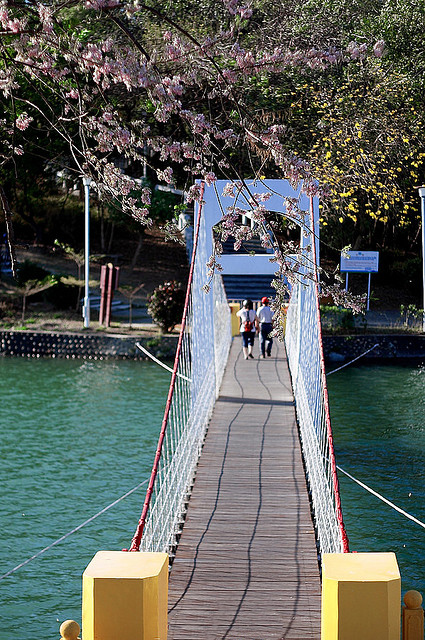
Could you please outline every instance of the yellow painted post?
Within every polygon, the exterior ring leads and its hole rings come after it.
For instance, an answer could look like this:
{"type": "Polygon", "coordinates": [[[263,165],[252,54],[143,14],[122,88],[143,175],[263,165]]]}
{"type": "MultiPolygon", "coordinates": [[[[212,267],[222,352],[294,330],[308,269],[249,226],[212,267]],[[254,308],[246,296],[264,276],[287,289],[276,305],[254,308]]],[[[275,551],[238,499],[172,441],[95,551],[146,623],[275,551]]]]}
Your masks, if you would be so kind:
{"type": "Polygon", "coordinates": [[[321,640],[400,640],[400,615],[401,581],[395,553],[342,553],[340,554],[324,554],[322,558],[322,627],[321,640]]]}
{"type": "Polygon", "coordinates": [[[83,575],[83,595],[82,624],[84,640],[166,640],[167,636],[168,574],[168,555],[163,553],[107,551],[99,551],[90,562],[83,575]]]}
{"type": "Polygon", "coordinates": [[[404,594],[404,603],[402,617],[402,640],[423,640],[424,636],[424,611],[422,607],[422,596],[418,591],[410,590],[404,594]]]}
{"type": "Polygon", "coordinates": [[[282,316],[281,314],[282,320],[282,326],[281,328],[283,332],[284,335],[286,330],[286,326],[287,314],[288,306],[287,304],[282,306],[282,316]]]}
{"type": "Polygon", "coordinates": [[[240,324],[239,317],[236,316],[237,311],[241,310],[240,309],[240,304],[238,303],[230,303],[229,305],[231,312],[231,322],[232,336],[236,336],[239,335],[240,331],[240,324]]]}
{"type": "Polygon", "coordinates": [[[78,623],[73,620],[65,620],[60,626],[61,640],[80,640],[79,635],[80,631],[80,627],[78,623]]]}

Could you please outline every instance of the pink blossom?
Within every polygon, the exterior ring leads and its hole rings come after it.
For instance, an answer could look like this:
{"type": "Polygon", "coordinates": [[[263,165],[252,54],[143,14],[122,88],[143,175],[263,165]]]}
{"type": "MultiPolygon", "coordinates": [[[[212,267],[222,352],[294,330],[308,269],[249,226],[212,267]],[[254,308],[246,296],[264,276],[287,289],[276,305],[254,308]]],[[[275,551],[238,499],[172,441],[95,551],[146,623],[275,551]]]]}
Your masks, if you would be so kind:
{"type": "Polygon", "coordinates": [[[226,69],[224,70],[223,71],[223,75],[226,79],[227,81],[231,83],[235,83],[236,82],[238,77],[236,72],[234,70],[226,69]]]}
{"type": "Polygon", "coordinates": [[[254,197],[257,201],[262,202],[268,201],[271,197],[272,194],[269,192],[262,192],[264,193],[254,194],[254,197]]]}
{"type": "Polygon", "coordinates": [[[7,27],[9,20],[9,15],[7,10],[5,6],[3,5],[4,6],[0,6],[0,21],[4,29],[7,29],[7,27]]]}
{"type": "Polygon", "coordinates": [[[353,60],[358,59],[362,59],[365,57],[367,50],[367,46],[368,45],[364,44],[359,45],[356,41],[351,41],[347,47],[347,50],[353,60]]]}
{"type": "Polygon", "coordinates": [[[204,175],[204,179],[207,185],[207,186],[211,186],[217,179],[214,173],[213,172],[209,172],[204,175]]]}
{"type": "Polygon", "coordinates": [[[5,28],[13,33],[18,33],[25,28],[25,22],[16,18],[17,19],[11,20],[9,20],[5,28]]]}
{"type": "Polygon", "coordinates": [[[246,19],[250,18],[252,15],[252,8],[249,6],[243,6],[239,8],[239,13],[241,17],[241,18],[246,19]]]}
{"type": "Polygon", "coordinates": [[[79,95],[77,90],[76,89],[72,89],[64,95],[66,95],[66,97],[74,99],[78,99],[79,95]]]}
{"type": "Polygon", "coordinates": [[[235,186],[237,186],[233,183],[229,182],[224,186],[222,194],[223,197],[230,197],[234,198],[235,196],[235,186]]]}
{"type": "Polygon", "coordinates": [[[230,14],[235,15],[236,15],[238,7],[238,0],[223,0],[223,3],[230,14]]]}
{"type": "Polygon", "coordinates": [[[139,208],[133,210],[132,213],[133,218],[139,222],[145,224],[148,216],[149,216],[149,210],[146,208],[139,208]]]}
{"type": "Polygon", "coordinates": [[[106,8],[112,8],[120,5],[120,1],[118,0],[86,0],[85,4],[87,8],[99,9],[106,8]]]}
{"type": "Polygon", "coordinates": [[[38,4],[37,8],[41,21],[43,25],[43,30],[48,33],[53,32],[53,12],[52,8],[41,4],[38,4]]]}
{"type": "Polygon", "coordinates": [[[151,191],[149,188],[145,187],[146,188],[143,188],[140,195],[142,203],[148,206],[151,204],[151,191]]]}
{"type": "Polygon", "coordinates": [[[15,121],[15,123],[16,127],[22,131],[26,130],[31,122],[33,121],[33,118],[26,113],[25,112],[18,116],[18,117],[15,121]]]}
{"type": "Polygon", "coordinates": [[[375,43],[375,44],[373,48],[373,52],[374,54],[377,58],[381,58],[384,52],[385,47],[385,43],[384,40],[380,40],[375,43]]]}
{"type": "Polygon", "coordinates": [[[194,201],[195,201],[199,202],[201,197],[201,186],[198,182],[190,187],[186,195],[185,199],[186,203],[190,203],[194,201]]]}
{"type": "Polygon", "coordinates": [[[170,167],[168,167],[164,170],[157,170],[157,175],[159,180],[166,182],[168,184],[172,184],[173,182],[173,169],[170,167]]]}
{"type": "Polygon", "coordinates": [[[255,222],[260,223],[264,222],[265,220],[265,215],[266,211],[264,205],[261,204],[251,210],[251,217],[255,222]]]}

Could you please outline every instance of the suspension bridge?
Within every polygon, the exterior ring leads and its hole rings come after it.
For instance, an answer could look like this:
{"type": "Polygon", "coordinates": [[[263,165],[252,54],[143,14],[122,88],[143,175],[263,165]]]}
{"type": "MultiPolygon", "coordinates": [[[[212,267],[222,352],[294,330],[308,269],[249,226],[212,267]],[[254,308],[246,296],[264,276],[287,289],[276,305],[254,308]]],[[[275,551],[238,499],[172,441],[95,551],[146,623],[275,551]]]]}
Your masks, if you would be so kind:
{"type": "Polygon", "coordinates": [[[219,397],[216,403],[199,463],[185,523],[170,576],[169,605],[169,639],[198,639],[201,628],[204,639],[229,638],[320,638],[320,579],[315,537],[302,462],[290,379],[284,347],[280,344],[269,360],[243,360],[239,342],[233,342],[219,397]]]}
{"type": "MultiPolygon", "coordinates": [[[[207,189],[196,212],[194,244],[183,318],[157,450],[142,512],[129,552],[99,552],[83,575],[83,640],[130,638],[182,640],[238,640],[346,638],[394,639],[400,598],[400,578],[391,554],[375,554],[379,559],[348,553],[348,541],[343,524],[332,438],[321,335],[319,307],[317,201],[301,196],[287,185],[286,197],[298,197],[303,213],[298,223],[302,231],[297,283],[293,284],[286,317],[285,344],[275,344],[272,357],[261,360],[242,359],[239,340],[232,341],[231,313],[220,273],[213,276],[209,293],[202,291],[208,277],[206,265],[212,248],[212,228],[228,204],[216,205],[216,191],[207,189]],[[338,593],[340,580],[354,588],[369,581],[368,570],[388,587],[370,607],[360,593],[355,604],[338,593]],[[340,636],[333,632],[347,616],[355,635],[340,636]],[[128,580],[145,579],[147,587],[130,587],[128,580]],[[326,612],[324,625],[321,601],[321,568],[326,612]],[[379,632],[386,615],[391,634],[379,632]],[[364,605],[370,608],[367,619],[357,613],[364,605]],[[336,555],[348,562],[326,563],[336,555]],[[170,558],[171,572],[166,580],[170,558]]],[[[246,255],[244,265],[232,269],[270,269],[270,266],[248,266],[246,255]]],[[[276,194],[281,181],[271,181],[271,191],[276,194]]],[[[282,208],[282,195],[273,206],[282,208]]]]}
{"type": "MultiPolygon", "coordinates": [[[[273,357],[255,361],[242,359],[239,341],[232,342],[230,309],[220,274],[214,274],[210,293],[202,291],[207,278],[206,266],[212,247],[212,226],[221,213],[213,205],[214,193],[208,193],[197,212],[194,246],[185,310],[161,434],[143,512],[130,550],[167,552],[173,560],[170,577],[168,637],[172,640],[243,638],[320,638],[320,574],[318,552],[346,551],[347,543],[341,515],[326,396],[323,356],[321,352],[316,284],[302,280],[302,270],[307,271],[307,261],[300,265],[299,287],[294,287],[287,316],[287,345],[275,343],[273,357]],[[301,442],[310,459],[303,461],[296,412],[301,430],[301,442]],[[316,509],[312,518],[310,496],[316,509]]],[[[307,198],[302,243],[307,253],[314,247],[314,201],[307,198]]],[[[254,270],[270,270],[269,256],[264,255],[262,265],[245,255],[239,268],[246,271],[248,258],[254,270]]]]}

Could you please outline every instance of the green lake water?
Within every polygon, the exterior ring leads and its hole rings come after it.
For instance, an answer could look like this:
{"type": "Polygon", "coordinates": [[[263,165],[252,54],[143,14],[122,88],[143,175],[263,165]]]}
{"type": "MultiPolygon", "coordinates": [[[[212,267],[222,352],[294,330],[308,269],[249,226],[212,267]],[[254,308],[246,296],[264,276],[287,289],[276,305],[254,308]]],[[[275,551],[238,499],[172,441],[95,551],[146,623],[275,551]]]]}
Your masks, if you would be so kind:
{"type": "MultiPolygon", "coordinates": [[[[328,377],[329,394],[337,464],[349,473],[419,520],[425,523],[425,368],[421,366],[351,366],[328,377]]],[[[365,552],[395,552],[401,572],[403,592],[409,589],[418,589],[425,595],[425,529],[394,510],[356,484],[339,472],[344,519],[352,551],[365,552]]]]}
{"type": "MultiPolygon", "coordinates": [[[[97,362],[42,359],[38,360],[0,358],[0,453],[1,457],[0,474],[1,500],[0,505],[0,576],[8,571],[95,514],[147,478],[150,474],[171,375],[153,363],[122,361],[97,362]]],[[[34,637],[46,640],[59,638],[59,622],[71,618],[81,622],[81,574],[97,550],[120,550],[129,546],[142,510],[146,485],[58,545],[0,582],[0,640],[15,640],[34,637]]]]}
{"type": "MultiPolygon", "coordinates": [[[[95,514],[147,478],[150,473],[170,378],[169,374],[152,362],[102,362],[0,358],[0,455],[0,527],[0,576],[95,514]]],[[[341,467],[419,519],[425,519],[425,369],[421,367],[347,367],[328,378],[337,461],[341,467]]],[[[144,486],[82,529],[0,582],[0,640],[15,640],[32,637],[56,640],[60,623],[69,617],[81,621],[81,574],[95,553],[102,549],[121,550],[129,545],[141,512],[145,491],[144,486]]],[[[425,530],[394,511],[340,473],[343,511],[352,551],[395,551],[403,577],[403,590],[414,588],[425,591],[425,530]]]]}

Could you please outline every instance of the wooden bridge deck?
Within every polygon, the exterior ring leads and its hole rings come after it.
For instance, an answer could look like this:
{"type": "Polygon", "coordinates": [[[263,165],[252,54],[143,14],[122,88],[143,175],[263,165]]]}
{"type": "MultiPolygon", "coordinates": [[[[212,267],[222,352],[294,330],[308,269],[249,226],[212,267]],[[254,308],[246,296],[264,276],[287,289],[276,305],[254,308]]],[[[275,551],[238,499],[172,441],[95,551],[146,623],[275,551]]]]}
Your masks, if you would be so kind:
{"type": "Polygon", "coordinates": [[[170,577],[169,602],[169,640],[247,640],[320,639],[320,583],[314,533],[301,457],[290,378],[283,346],[274,344],[272,358],[244,361],[239,339],[234,339],[219,398],[216,404],[198,469],[187,518],[170,577]]]}

